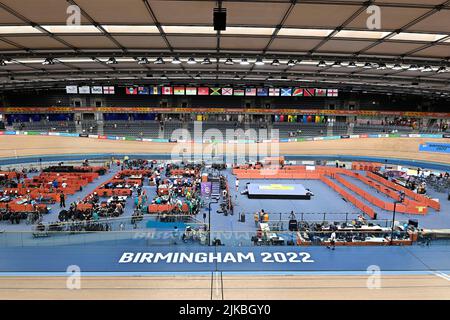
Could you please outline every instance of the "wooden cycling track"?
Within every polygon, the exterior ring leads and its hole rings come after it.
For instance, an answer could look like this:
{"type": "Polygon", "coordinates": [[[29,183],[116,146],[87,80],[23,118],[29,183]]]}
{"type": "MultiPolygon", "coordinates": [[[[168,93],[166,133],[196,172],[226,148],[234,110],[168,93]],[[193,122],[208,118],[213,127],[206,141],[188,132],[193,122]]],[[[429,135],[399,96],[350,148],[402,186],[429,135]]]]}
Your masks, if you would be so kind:
{"type": "Polygon", "coordinates": [[[341,275],[223,275],[223,281],[212,280],[211,276],[205,275],[175,275],[171,276],[151,276],[121,277],[93,276],[81,277],[80,283],[80,289],[66,289],[66,277],[0,277],[0,300],[17,299],[49,299],[53,300],[68,299],[103,299],[110,300],[123,299],[194,300],[222,299],[245,300],[286,300],[290,299],[301,300],[334,299],[345,300],[361,299],[374,300],[378,299],[397,300],[436,299],[450,299],[450,280],[434,275],[383,275],[375,288],[372,284],[371,289],[366,285],[371,283],[367,276],[341,275]]]}
{"type": "MultiPolygon", "coordinates": [[[[0,299],[193,299],[221,299],[223,294],[223,299],[409,299],[450,299],[450,282],[448,278],[435,275],[382,275],[380,289],[367,289],[367,276],[357,275],[227,275],[223,277],[223,286],[212,283],[211,276],[190,275],[175,275],[171,276],[123,277],[88,276],[81,279],[81,290],[67,290],[65,277],[24,277],[0,276],[0,299]]],[[[193,147],[187,144],[177,144],[104,140],[47,136],[0,136],[0,157],[14,157],[44,155],[115,153],[130,154],[169,154],[176,147],[183,149],[193,147]]],[[[441,142],[446,141],[441,139],[397,138],[370,138],[321,141],[309,141],[293,143],[279,143],[279,154],[324,155],[348,155],[381,157],[446,163],[450,163],[450,155],[418,152],[419,144],[427,142],[441,142]]]]}
{"type": "MultiPolygon", "coordinates": [[[[232,152],[239,153],[255,154],[266,148],[274,153],[278,151],[280,155],[330,155],[359,156],[413,160],[419,160],[433,162],[450,163],[450,155],[442,153],[431,153],[419,152],[419,145],[428,142],[445,142],[445,139],[406,138],[363,138],[359,139],[348,139],[313,141],[294,142],[274,144],[267,144],[263,143],[246,145],[220,144],[215,144],[215,153],[219,154],[232,152]]],[[[14,157],[44,155],[83,154],[115,153],[130,154],[171,154],[175,149],[177,154],[183,151],[193,153],[202,152],[206,154],[211,154],[212,144],[205,144],[201,146],[188,143],[164,143],[133,141],[123,141],[51,136],[0,136],[0,157],[14,157]]]]}

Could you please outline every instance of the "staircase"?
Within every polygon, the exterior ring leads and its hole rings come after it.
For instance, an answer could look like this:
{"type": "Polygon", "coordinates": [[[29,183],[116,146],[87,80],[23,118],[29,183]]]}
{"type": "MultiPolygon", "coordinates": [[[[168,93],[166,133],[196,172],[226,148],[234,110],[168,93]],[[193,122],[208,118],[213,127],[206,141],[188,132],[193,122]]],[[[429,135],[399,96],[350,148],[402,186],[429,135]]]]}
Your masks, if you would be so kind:
{"type": "Polygon", "coordinates": [[[327,126],[327,130],[326,135],[329,136],[333,136],[333,132],[334,122],[328,122],[327,126]]]}
{"type": "Polygon", "coordinates": [[[212,185],[211,190],[211,197],[214,198],[220,198],[220,179],[218,178],[211,178],[212,185]]]}

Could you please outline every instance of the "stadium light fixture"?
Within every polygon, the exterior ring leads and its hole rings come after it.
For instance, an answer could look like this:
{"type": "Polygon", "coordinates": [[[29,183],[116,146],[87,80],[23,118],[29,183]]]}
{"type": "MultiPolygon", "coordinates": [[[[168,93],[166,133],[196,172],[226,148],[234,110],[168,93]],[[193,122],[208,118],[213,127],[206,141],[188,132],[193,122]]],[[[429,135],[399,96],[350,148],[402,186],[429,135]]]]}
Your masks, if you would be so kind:
{"type": "Polygon", "coordinates": [[[198,62],[193,58],[192,57],[188,59],[187,63],[193,65],[191,64],[195,64],[198,62]]]}
{"type": "Polygon", "coordinates": [[[264,65],[265,64],[263,60],[261,58],[257,58],[255,62],[255,65],[264,65]]]}
{"type": "Polygon", "coordinates": [[[234,63],[232,59],[231,58],[227,58],[225,62],[226,65],[233,65],[234,63]]]}
{"type": "Polygon", "coordinates": [[[377,69],[380,70],[385,70],[387,68],[386,65],[387,64],[381,63],[379,64],[377,69]]]}
{"type": "Polygon", "coordinates": [[[425,66],[424,67],[421,71],[422,72],[431,72],[434,70],[430,67],[432,66],[427,65],[425,66]]]}
{"type": "Polygon", "coordinates": [[[173,64],[181,64],[181,61],[178,59],[180,58],[174,57],[171,62],[173,64]]]}
{"type": "Polygon", "coordinates": [[[363,67],[364,69],[368,69],[372,68],[372,64],[368,62],[366,63],[365,63],[363,67]]]}
{"type": "Polygon", "coordinates": [[[335,68],[342,67],[341,62],[337,61],[333,63],[331,67],[335,68]]]}
{"type": "Polygon", "coordinates": [[[410,71],[415,71],[419,70],[419,67],[417,65],[413,64],[414,65],[409,65],[411,66],[407,69],[410,71]]]}
{"type": "Polygon", "coordinates": [[[169,79],[168,78],[166,74],[163,74],[163,76],[162,74],[160,78],[165,80],[169,79]]]}
{"type": "Polygon", "coordinates": [[[193,78],[197,80],[201,79],[201,75],[199,74],[198,74],[193,78]]]}
{"type": "Polygon", "coordinates": [[[236,74],[233,79],[236,80],[241,80],[240,76],[236,74]]]}
{"type": "Polygon", "coordinates": [[[0,59],[0,66],[6,66],[6,62],[2,59],[0,59]]]}
{"type": "Polygon", "coordinates": [[[278,59],[274,59],[271,64],[274,66],[279,66],[280,64],[280,63],[278,59]]]}
{"type": "Polygon", "coordinates": [[[246,58],[242,58],[244,59],[241,59],[240,64],[243,65],[249,65],[249,63],[247,59],[246,58]]]}
{"type": "Polygon", "coordinates": [[[319,67],[326,67],[327,66],[325,62],[326,61],[320,60],[322,61],[318,61],[320,62],[316,65],[319,67]]]}
{"type": "Polygon", "coordinates": [[[288,61],[287,65],[290,66],[295,66],[296,64],[296,62],[295,61],[291,59],[291,60],[288,61]]]}
{"type": "Polygon", "coordinates": [[[402,70],[403,69],[401,65],[399,64],[393,64],[395,65],[391,68],[394,70],[402,70]]]}
{"type": "Polygon", "coordinates": [[[444,66],[442,66],[438,68],[437,73],[441,73],[448,72],[447,68],[444,66]]]}
{"type": "Polygon", "coordinates": [[[164,64],[165,63],[163,59],[160,57],[159,57],[155,60],[154,64],[164,64]]]}
{"type": "Polygon", "coordinates": [[[116,64],[118,63],[116,59],[113,57],[109,58],[106,62],[106,64],[116,64]]]}
{"type": "Polygon", "coordinates": [[[350,68],[356,68],[357,66],[355,62],[351,61],[351,63],[350,61],[347,67],[350,68]]]}
{"type": "Polygon", "coordinates": [[[144,58],[139,58],[138,60],[138,64],[148,64],[149,62],[147,58],[143,57],[144,58]]]}
{"type": "Polygon", "coordinates": [[[53,58],[47,58],[41,63],[44,65],[53,65],[55,63],[53,58]]]}
{"type": "Polygon", "coordinates": [[[206,64],[211,64],[211,62],[209,58],[204,58],[204,60],[200,63],[205,65],[206,64]]]}

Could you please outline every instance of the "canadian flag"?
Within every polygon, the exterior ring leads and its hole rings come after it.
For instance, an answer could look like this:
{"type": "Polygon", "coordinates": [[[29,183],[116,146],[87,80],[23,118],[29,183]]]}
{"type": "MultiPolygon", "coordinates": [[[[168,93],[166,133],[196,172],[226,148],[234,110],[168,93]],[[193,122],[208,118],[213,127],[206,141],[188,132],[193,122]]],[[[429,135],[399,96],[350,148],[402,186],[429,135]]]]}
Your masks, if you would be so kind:
{"type": "Polygon", "coordinates": [[[162,90],[162,94],[165,95],[172,95],[173,93],[173,88],[171,87],[163,87],[162,90]]]}

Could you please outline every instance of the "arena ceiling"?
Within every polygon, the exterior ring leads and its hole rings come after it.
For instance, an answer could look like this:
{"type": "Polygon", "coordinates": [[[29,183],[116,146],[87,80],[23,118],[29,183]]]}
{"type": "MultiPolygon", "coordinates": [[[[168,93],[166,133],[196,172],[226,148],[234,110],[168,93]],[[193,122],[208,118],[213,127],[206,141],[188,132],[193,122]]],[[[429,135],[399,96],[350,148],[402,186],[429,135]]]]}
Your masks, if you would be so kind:
{"type": "Polygon", "coordinates": [[[383,0],[369,1],[347,0],[286,0],[212,1],[166,0],[162,1],[144,0],[0,0],[0,90],[28,88],[49,88],[68,84],[89,83],[137,84],[154,83],[201,83],[242,85],[247,84],[314,86],[393,93],[398,92],[450,97],[450,1],[438,0],[383,0]],[[213,27],[213,10],[220,5],[227,10],[227,31],[215,31],[213,27]],[[366,23],[371,14],[366,11],[372,4],[380,7],[380,29],[369,30],[366,23]],[[80,7],[81,18],[79,26],[67,25],[68,5],[80,7]]]}

